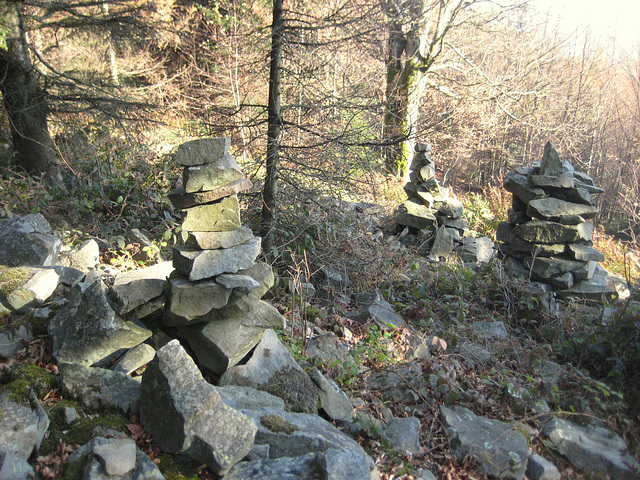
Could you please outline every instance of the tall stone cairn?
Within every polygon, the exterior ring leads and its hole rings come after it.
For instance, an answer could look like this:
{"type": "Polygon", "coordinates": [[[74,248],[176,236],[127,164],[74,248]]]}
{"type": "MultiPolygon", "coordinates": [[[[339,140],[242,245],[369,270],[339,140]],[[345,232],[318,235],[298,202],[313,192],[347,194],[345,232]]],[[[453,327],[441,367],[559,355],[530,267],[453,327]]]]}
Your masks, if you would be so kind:
{"type": "Polygon", "coordinates": [[[597,209],[592,198],[593,194],[603,193],[602,189],[595,186],[591,176],[575,171],[573,166],[560,158],[551,142],[546,144],[542,160],[529,167],[517,168],[504,177],[504,188],[512,194],[512,206],[508,211],[508,222],[501,222],[497,227],[496,238],[501,244],[501,250],[509,260],[513,269],[551,286],[561,298],[575,297],[596,300],[610,300],[617,297],[616,291],[608,287],[607,271],[598,263],[604,261],[604,255],[593,247],[592,237],[594,226],[589,220],[597,216],[597,209]]]}
{"type": "Polygon", "coordinates": [[[476,239],[469,236],[468,223],[462,216],[464,208],[462,202],[450,196],[450,189],[441,187],[436,177],[436,165],[429,155],[431,145],[425,142],[418,142],[415,147],[415,155],[410,169],[409,182],[403,187],[409,199],[399,206],[395,213],[395,223],[415,232],[421,230],[431,234],[432,239],[429,248],[429,256],[434,260],[443,257],[447,257],[453,252],[457,253],[464,261],[480,263],[488,261],[492,254],[493,244],[489,238],[476,239]]]}
{"type": "Polygon", "coordinates": [[[271,328],[283,328],[285,320],[275,308],[260,299],[274,283],[273,271],[267,263],[255,263],[261,247],[261,237],[255,237],[250,229],[241,225],[240,212],[237,194],[250,188],[252,183],[245,177],[236,161],[228,152],[230,145],[230,138],[206,138],[186,142],[178,147],[174,160],[183,167],[182,184],[168,194],[173,205],[184,212],[183,231],[188,233],[186,245],[173,247],[173,264],[175,271],[168,280],[163,321],[167,326],[177,327],[181,338],[187,341],[201,366],[219,374],[236,364],[260,341],[265,330],[271,328]]]}

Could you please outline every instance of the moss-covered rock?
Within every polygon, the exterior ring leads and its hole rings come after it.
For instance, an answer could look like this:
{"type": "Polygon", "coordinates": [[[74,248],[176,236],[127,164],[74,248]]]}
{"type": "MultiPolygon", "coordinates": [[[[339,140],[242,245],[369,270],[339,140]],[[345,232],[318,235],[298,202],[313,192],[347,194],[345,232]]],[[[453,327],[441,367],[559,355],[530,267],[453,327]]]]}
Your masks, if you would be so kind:
{"type": "Polygon", "coordinates": [[[290,367],[286,367],[275,372],[270,378],[268,382],[257,387],[259,389],[284,400],[286,409],[293,412],[312,413],[317,413],[318,403],[318,398],[316,386],[311,380],[306,372],[300,369],[295,369],[290,367]]]}
{"type": "Polygon", "coordinates": [[[272,414],[263,416],[260,420],[260,423],[265,427],[275,433],[282,433],[291,434],[301,429],[296,426],[296,425],[277,415],[270,415],[272,414]]]}

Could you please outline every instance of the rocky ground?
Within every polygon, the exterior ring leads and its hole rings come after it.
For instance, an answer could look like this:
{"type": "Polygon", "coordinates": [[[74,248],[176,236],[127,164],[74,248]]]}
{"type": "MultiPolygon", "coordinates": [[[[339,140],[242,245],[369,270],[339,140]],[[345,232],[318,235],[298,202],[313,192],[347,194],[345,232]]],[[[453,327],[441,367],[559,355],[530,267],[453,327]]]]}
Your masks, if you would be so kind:
{"type": "MultiPolygon", "coordinates": [[[[507,276],[499,260],[470,268],[457,261],[431,263],[397,240],[389,229],[352,239],[354,230],[370,223],[372,215],[349,208],[342,215],[353,215],[360,225],[336,233],[336,250],[350,249],[351,263],[316,266],[302,254],[292,254],[287,270],[272,280],[266,300],[284,316],[283,329],[267,330],[250,357],[222,375],[204,366],[193,350],[175,341],[183,338],[174,327],[162,325],[163,287],[167,272],[158,266],[130,277],[99,261],[107,258],[98,244],[87,243],[54,261],[44,244],[59,252],[59,239],[34,219],[45,231],[31,231],[18,245],[38,245],[44,265],[60,264],[55,268],[3,269],[3,301],[8,311],[3,315],[2,396],[0,478],[162,478],[423,478],[639,478],[637,384],[637,307],[631,298],[610,306],[555,301],[548,294],[507,276]],[[371,275],[362,254],[365,244],[384,258],[371,275]],[[92,338],[90,346],[72,343],[79,338],[92,338]]],[[[16,267],[16,254],[2,262],[16,267]]],[[[383,214],[377,210],[376,224],[384,224],[383,214]]]]}

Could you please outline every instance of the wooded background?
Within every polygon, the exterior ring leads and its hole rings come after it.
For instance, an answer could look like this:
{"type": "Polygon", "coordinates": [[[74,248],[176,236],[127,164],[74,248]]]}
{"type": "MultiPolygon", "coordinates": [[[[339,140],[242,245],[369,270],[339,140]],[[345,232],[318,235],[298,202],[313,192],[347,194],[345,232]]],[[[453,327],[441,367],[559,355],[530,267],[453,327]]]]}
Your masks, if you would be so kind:
{"type": "MultiPolygon", "coordinates": [[[[561,36],[549,23],[537,20],[525,2],[500,5],[482,0],[304,0],[228,0],[210,1],[156,0],[54,1],[32,0],[0,3],[0,88],[4,103],[3,118],[16,154],[2,156],[3,167],[10,170],[21,167],[55,185],[72,167],[61,158],[60,144],[77,132],[120,127],[123,135],[150,130],[164,124],[187,136],[231,135],[236,157],[263,191],[266,206],[270,195],[277,201],[277,183],[303,191],[347,193],[357,184],[379,190],[381,173],[398,179],[406,173],[416,140],[431,142],[441,182],[457,191],[480,191],[502,183],[504,174],[515,167],[540,160],[545,142],[553,141],[561,155],[578,169],[591,175],[606,192],[598,197],[599,221],[634,238],[640,219],[640,55],[624,51],[614,42],[593,41],[588,35],[561,36]]],[[[263,217],[267,234],[276,202],[263,217]]]]}

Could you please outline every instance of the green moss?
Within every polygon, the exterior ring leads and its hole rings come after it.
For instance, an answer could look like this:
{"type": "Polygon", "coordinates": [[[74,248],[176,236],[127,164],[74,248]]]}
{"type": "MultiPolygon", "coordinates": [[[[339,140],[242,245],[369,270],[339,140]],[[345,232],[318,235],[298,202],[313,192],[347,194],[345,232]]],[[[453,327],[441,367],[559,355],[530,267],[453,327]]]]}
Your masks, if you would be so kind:
{"type": "Polygon", "coordinates": [[[69,426],[64,420],[62,414],[63,407],[71,407],[80,412],[82,411],[82,407],[78,404],[67,400],[62,400],[52,405],[45,407],[50,420],[50,424],[47,433],[47,435],[40,448],[40,455],[46,455],[56,450],[61,440],[63,440],[66,432],[69,428],[69,426]]]}
{"type": "Polygon", "coordinates": [[[162,454],[158,457],[160,461],[158,466],[162,474],[166,480],[199,480],[200,476],[199,477],[198,466],[194,462],[183,460],[171,454],[162,454]]]}
{"type": "Polygon", "coordinates": [[[6,296],[18,288],[28,280],[31,276],[31,272],[25,267],[7,268],[3,266],[0,269],[0,296],[6,296]]]}
{"type": "Polygon", "coordinates": [[[66,443],[69,443],[82,445],[86,443],[94,437],[94,430],[98,427],[103,427],[120,431],[125,432],[126,426],[129,422],[126,418],[118,414],[107,414],[94,418],[83,418],[79,419],[72,424],[65,436],[66,443]]]}
{"type": "Polygon", "coordinates": [[[286,409],[294,412],[313,413],[317,413],[318,399],[317,390],[315,385],[304,371],[286,367],[274,373],[266,384],[259,386],[258,389],[267,392],[284,400],[286,409]]]}
{"type": "Polygon", "coordinates": [[[25,380],[18,380],[9,383],[0,387],[0,392],[4,393],[8,393],[10,400],[16,403],[20,403],[20,404],[29,402],[29,397],[30,387],[29,383],[25,380]]]}
{"type": "Polygon", "coordinates": [[[284,433],[289,435],[296,431],[300,430],[297,426],[281,417],[277,415],[266,415],[261,418],[260,423],[266,428],[276,433],[284,433]]]}
{"type": "Polygon", "coordinates": [[[42,398],[50,391],[56,387],[57,381],[56,376],[42,368],[35,365],[20,364],[14,368],[11,374],[11,378],[12,382],[20,381],[21,382],[26,382],[34,391],[38,398],[42,398]]]}
{"type": "Polygon", "coordinates": [[[77,460],[73,462],[68,462],[64,473],[61,478],[61,480],[80,480],[84,477],[84,473],[85,467],[87,463],[89,455],[84,455],[77,460]]]}

